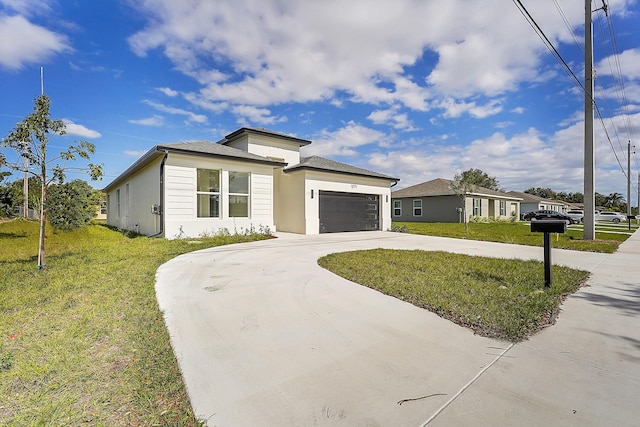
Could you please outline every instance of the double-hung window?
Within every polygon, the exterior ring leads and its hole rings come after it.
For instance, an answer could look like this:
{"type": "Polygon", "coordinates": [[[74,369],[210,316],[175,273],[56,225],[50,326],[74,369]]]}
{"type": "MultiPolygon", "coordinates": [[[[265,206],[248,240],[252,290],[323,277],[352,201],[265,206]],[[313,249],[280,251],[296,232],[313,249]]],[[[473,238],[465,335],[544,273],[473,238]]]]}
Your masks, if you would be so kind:
{"type": "Polygon", "coordinates": [[[398,217],[401,216],[402,216],[402,204],[401,200],[396,200],[393,202],[394,206],[394,216],[398,217]]]}
{"type": "Polygon", "coordinates": [[[473,215],[476,216],[480,216],[482,215],[481,208],[481,199],[479,198],[474,198],[473,201],[473,215]]]}
{"type": "Polygon", "coordinates": [[[197,218],[220,218],[220,170],[197,169],[197,189],[196,193],[197,199],[197,218]]]}
{"type": "Polygon", "coordinates": [[[417,200],[413,200],[413,216],[422,216],[422,200],[420,199],[415,199],[417,200]]]}
{"type": "Polygon", "coordinates": [[[506,201],[502,200],[500,202],[500,208],[499,206],[500,212],[500,216],[506,216],[506,201]]]}
{"type": "Polygon", "coordinates": [[[250,174],[245,172],[235,172],[229,171],[229,217],[240,217],[249,218],[250,174]]]}

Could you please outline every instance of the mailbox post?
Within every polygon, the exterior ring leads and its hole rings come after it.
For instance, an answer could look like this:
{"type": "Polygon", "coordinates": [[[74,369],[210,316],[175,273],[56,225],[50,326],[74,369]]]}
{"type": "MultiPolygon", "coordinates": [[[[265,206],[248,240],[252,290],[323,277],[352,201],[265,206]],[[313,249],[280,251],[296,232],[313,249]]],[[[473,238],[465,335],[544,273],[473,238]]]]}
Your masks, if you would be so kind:
{"type": "Polygon", "coordinates": [[[545,288],[551,287],[552,280],[552,276],[551,272],[552,268],[551,255],[551,244],[550,233],[566,233],[566,222],[561,220],[538,220],[531,222],[531,232],[544,232],[544,258],[545,280],[545,288]]]}

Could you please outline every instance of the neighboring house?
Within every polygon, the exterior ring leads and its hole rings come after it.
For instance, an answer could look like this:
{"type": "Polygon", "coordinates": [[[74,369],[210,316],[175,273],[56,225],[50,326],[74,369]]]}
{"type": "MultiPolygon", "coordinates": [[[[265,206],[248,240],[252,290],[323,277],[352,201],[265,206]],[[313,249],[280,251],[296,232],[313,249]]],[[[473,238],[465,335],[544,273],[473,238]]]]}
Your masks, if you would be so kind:
{"type": "Polygon", "coordinates": [[[551,210],[563,213],[566,213],[571,207],[568,203],[558,200],[553,200],[547,199],[527,193],[514,191],[509,191],[507,194],[523,199],[520,203],[520,209],[522,214],[538,210],[551,210]]]}
{"type": "MultiPolygon", "coordinates": [[[[462,197],[456,194],[450,188],[453,181],[439,178],[392,192],[392,221],[409,222],[464,222],[462,197]]],[[[509,218],[513,216],[519,219],[520,211],[520,198],[498,191],[477,187],[475,191],[466,194],[464,200],[468,220],[472,216],[490,219],[509,218]]]]}
{"type": "Polygon", "coordinates": [[[316,156],[300,158],[300,148],[309,145],[310,141],[263,129],[241,128],[217,143],[206,141],[185,142],[159,145],[152,148],[104,189],[107,199],[107,224],[146,235],[163,236],[169,238],[194,237],[226,230],[231,233],[263,229],[309,234],[332,232],[388,229],[391,225],[390,208],[390,188],[398,179],[371,171],[316,156]]]}

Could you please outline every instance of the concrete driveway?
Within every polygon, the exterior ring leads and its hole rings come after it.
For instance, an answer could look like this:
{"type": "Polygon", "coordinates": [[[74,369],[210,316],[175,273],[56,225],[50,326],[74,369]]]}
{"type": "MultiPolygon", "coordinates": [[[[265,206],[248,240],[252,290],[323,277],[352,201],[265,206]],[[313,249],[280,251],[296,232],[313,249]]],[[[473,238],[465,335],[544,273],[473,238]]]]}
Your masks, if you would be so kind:
{"type": "MultiPolygon", "coordinates": [[[[598,313],[599,304],[582,295],[570,298],[564,305],[573,307],[560,315],[557,324],[518,346],[477,335],[429,312],[335,276],[317,265],[317,259],[327,253],[370,248],[426,249],[510,258],[542,259],[542,248],[381,232],[365,232],[304,236],[278,233],[278,239],[214,248],[183,255],[163,265],[157,273],[156,292],[195,413],[210,426],[311,426],[530,425],[634,425],[640,417],[637,396],[640,385],[640,343],[638,315],[627,317],[625,329],[609,336],[591,322],[581,323],[570,316],[610,316],[610,306],[598,313]]],[[[595,272],[614,258],[610,255],[554,250],[554,262],[595,272]]]]}

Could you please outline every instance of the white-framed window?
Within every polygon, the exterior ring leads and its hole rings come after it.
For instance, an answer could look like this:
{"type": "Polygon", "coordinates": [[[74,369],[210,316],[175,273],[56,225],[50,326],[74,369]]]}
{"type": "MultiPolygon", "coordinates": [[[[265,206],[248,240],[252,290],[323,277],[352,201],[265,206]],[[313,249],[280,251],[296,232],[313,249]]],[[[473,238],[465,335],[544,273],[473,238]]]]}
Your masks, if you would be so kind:
{"type": "Polygon", "coordinates": [[[482,215],[481,204],[481,199],[479,198],[474,198],[473,201],[473,215],[476,216],[480,216],[482,215]]]}
{"type": "Polygon", "coordinates": [[[506,201],[504,200],[500,200],[499,211],[500,216],[506,216],[506,201]]]}
{"type": "Polygon", "coordinates": [[[197,218],[220,218],[220,170],[197,169],[197,187],[196,191],[197,205],[197,218]]]}
{"type": "Polygon", "coordinates": [[[116,218],[120,218],[121,216],[121,206],[120,189],[117,189],[116,192],[116,218]]]}
{"type": "Polygon", "coordinates": [[[250,185],[250,174],[247,172],[235,172],[229,171],[229,217],[238,217],[249,218],[250,185]]]}
{"type": "Polygon", "coordinates": [[[417,200],[413,200],[413,216],[422,216],[422,200],[420,199],[415,199],[417,200]]]}
{"type": "Polygon", "coordinates": [[[393,215],[397,217],[403,216],[402,215],[402,201],[400,200],[394,200],[393,203],[393,215]]]}

